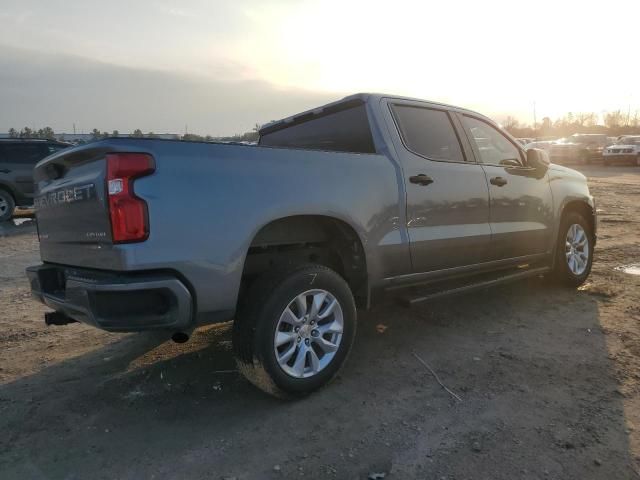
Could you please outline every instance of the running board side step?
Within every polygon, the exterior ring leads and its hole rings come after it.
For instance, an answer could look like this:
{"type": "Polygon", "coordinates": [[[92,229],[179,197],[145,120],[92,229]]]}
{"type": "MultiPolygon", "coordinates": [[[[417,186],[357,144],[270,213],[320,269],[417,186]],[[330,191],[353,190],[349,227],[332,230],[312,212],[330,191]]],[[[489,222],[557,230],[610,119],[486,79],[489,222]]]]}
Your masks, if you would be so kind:
{"type": "Polygon", "coordinates": [[[413,297],[399,297],[397,300],[401,305],[410,306],[421,302],[446,296],[459,294],[496,286],[526,278],[537,276],[549,272],[552,268],[545,266],[525,270],[474,283],[452,288],[436,291],[421,296],[413,297]]]}

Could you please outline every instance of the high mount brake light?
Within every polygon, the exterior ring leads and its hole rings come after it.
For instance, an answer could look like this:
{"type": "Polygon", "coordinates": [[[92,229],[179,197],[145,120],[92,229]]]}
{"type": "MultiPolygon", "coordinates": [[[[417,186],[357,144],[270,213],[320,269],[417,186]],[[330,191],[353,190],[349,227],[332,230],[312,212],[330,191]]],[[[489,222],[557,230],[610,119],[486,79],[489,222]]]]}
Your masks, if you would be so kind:
{"type": "Polygon", "coordinates": [[[145,241],[149,235],[148,211],[146,202],[135,195],[133,185],[135,179],[151,174],[155,171],[155,162],[151,155],[140,153],[110,153],[106,155],[107,161],[107,195],[113,243],[123,243],[145,241]]]}

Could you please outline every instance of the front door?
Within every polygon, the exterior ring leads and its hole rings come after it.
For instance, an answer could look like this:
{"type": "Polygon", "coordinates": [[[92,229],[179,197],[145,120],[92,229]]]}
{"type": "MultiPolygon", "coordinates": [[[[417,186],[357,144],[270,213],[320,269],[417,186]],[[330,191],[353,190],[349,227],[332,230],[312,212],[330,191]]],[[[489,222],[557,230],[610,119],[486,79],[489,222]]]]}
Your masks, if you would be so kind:
{"type": "Polygon", "coordinates": [[[491,124],[480,118],[465,114],[459,114],[459,118],[471,142],[476,156],[484,169],[489,186],[490,198],[490,221],[492,233],[492,247],[491,258],[497,260],[547,253],[552,249],[553,213],[552,195],[547,174],[539,175],[537,170],[526,166],[526,154],[519,146],[491,124]]]}
{"type": "Polygon", "coordinates": [[[419,273],[477,264],[486,261],[489,254],[491,235],[489,224],[489,194],[483,168],[474,161],[472,153],[462,145],[452,122],[452,114],[445,109],[418,102],[393,100],[389,102],[389,121],[392,126],[394,146],[402,166],[405,182],[407,202],[407,223],[413,271],[419,273]]]}

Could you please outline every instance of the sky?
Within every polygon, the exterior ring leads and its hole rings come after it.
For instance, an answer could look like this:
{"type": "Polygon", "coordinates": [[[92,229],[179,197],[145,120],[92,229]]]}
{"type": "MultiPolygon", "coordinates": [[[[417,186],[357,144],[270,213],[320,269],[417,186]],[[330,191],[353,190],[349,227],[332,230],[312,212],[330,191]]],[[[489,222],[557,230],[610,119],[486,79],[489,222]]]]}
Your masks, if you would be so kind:
{"type": "Polygon", "coordinates": [[[640,109],[640,71],[638,33],[640,1],[540,0],[528,3],[498,0],[468,1],[385,0],[232,0],[150,0],[122,1],[0,0],[0,129],[50,126],[57,131],[103,130],[173,132],[227,135],[247,131],[260,124],[361,91],[400,94],[450,103],[480,111],[500,121],[509,114],[526,123],[532,123],[535,101],[537,119],[560,116],[566,113],[640,109]]]}

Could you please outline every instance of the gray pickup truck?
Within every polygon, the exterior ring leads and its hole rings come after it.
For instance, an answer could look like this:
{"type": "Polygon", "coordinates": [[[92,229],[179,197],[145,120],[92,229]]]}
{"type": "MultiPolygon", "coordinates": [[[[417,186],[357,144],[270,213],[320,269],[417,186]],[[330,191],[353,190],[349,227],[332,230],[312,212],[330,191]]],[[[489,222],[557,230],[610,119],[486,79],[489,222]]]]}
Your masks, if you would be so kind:
{"type": "Polygon", "coordinates": [[[263,126],[257,146],[122,138],[110,139],[59,152],[36,164],[37,197],[35,202],[42,264],[27,269],[33,295],[54,310],[44,316],[48,325],[80,321],[109,331],[124,332],[161,329],[172,333],[174,341],[186,341],[195,326],[234,319],[232,346],[241,372],[258,387],[282,398],[306,394],[331,380],[345,361],[356,332],[356,307],[367,308],[383,293],[391,291],[408,303],[544,274],[572,287],[583,283],[590,272],[596,238],[596,210],[583,175],[565,167],[550,165],[545,152],[533,149],[525,152],[518,142],[483,115],[448,105],[387,95],[360,94],[263,126]]]}

